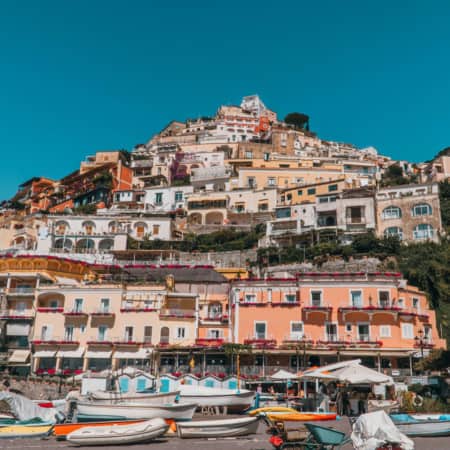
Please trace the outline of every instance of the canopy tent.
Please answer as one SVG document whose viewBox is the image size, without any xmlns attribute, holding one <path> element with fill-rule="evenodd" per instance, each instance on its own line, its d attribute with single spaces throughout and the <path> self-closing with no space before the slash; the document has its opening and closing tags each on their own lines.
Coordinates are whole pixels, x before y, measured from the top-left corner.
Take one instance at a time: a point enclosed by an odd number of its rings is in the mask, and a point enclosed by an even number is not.
<svg viewBox="0 0 450 450">
<path fill-rule="evenodd" d="M 285 370 L 281 369 L 280 369 L 271 376 L 270 377 L 271 379 L 276 380 L 289 380 L 298 379 L 299 377 L 295 374 Z"/>
<path fill-rule="evenodd" d="M 358 364 L 362 361 L 359 359 L 355 359 L 357 360 L 352 360 L 340 362 L 324 366 L 312 368 L 305 371 L 301 374 L 301 379 L 316 379 L 320 378 L 331 379 L 335 379 L 337 378 L 333 375 L 333 371 L 347 367 L 353 365 Z"/>
<path fill-rule="evenodd" d="M 345 382 L 351 384 L 376 384 L 383 383 L 394 384 L 393 378 L 389 376 L 364 366 L 357 364 L 340 369 L 333 372 L 333 375 L 337 377 L 341 382 Z"/>
</svg>

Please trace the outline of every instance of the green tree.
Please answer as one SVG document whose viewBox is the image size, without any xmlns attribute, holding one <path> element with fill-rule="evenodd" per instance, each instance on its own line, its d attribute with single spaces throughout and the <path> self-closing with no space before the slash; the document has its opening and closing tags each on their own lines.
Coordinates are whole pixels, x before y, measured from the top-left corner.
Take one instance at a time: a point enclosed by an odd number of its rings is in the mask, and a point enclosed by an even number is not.
<svg viewBox="0 0 450 450">
<path fill-rule="evenodd" d="M 295 128 L 303 130 L 308 130 L 309 132 L 309 116 L 303 113 L 295 112 L 291 112 L 285 116 L 284 121 L 285 123 L 290 124 L 295 126 Z"/>
</svg>

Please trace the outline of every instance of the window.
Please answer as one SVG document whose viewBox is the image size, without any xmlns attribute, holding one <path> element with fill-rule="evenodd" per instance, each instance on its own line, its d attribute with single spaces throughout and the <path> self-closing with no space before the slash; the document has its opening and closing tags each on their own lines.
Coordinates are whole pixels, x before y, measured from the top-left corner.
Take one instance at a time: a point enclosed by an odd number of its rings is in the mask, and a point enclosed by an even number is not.
<svg viewBox="0 0 450 450">
<path fill-rule="evenodd" d="M 264 153 L 263 157 L 264 161 L 268 161 L 270 157 L 270 153 Z"/>
<path fill-rule="evenodd" d="M 177 327 L 176 332 L 176 338 L 179 339 L 183 339 L 185 338 L 187 333 L 186 332 L 186 328 L 182 327 Z"/>
<path fill-rule="evenodd" d="M 401 326 L 402 338 L 407 339 L 413 339 L 414 337 L 414 332 L 413 325 L 409 323 L 402 323 Z"/>
<path fill-rule="evenodd" d="M 262 202 L 264 203 L 259 203 L 258 206 L 258 211 L 268 211 L 268 203 L 266 202 Z"/>
<path fill-rule="evenodd" d="M 244 212 L 245 210 L 245 204 L 243 203 L 236 203 L 235 206 L 236 212 Z"/>
<path fill-rule="evenodd" d="M 424 204 L 420 204 L 413 206 L 412 210 L 412 214 L 414 217 L 418 216 L 431 215 L 432 213 L 432 209 L 430 205 L 425 203 Z"/>
<path fill-rule="evenodd" d="M 248 177 L 247 179 L 247 183 L 250 188 L 256 188 L 256 181 L 254 177 Z"/>
<path fill-rule="evenodd" d="M 361 307 L 363 306 L 362 293 L 361 291 L 351 291 L 351 306 L 356 307 Z"/>
<path fill-rule="evenodd" d="M 159 192 L 155 193 L 155 204 L 157 205 L 161 205 L 162 203 L 163 194 L 162 192 Z"/>
<path fill-rule="evenodd" d="M 385 237 L 396 237 L 400 240 L 402 240 L 403 236 L 402 228 L 398 227 L 389 227 L 385 229 L 384 234 Z"/>
<path fill-rule="evenodd" d="M 58 301 L 56 300 L 51 300 L 50 303 L 50 308 L 54 308 L 52 309 L 58 308 Z"/>
<path fill-rule="evenodd" d="M 268 185 L 271 186 L 275 186 L 276 184 L 276 179 L 272 177 L 269 177 L 268 180 Z"/>
<path fill-rule="evenodd" d="M 333 192 L 338 190 L 338 185 L 336 184 L 332 184 L 334 185 L 329 185 L 328 188 L 328 192 Z"/>
<path fill-rule="evenodd" d="M 321 306 L 322 304 L 322 292 L 320 291 L 311 291 L 311 306 Z"/>
<path fill-rule="evenodd" d="M 379 306 L 384 307 L 389 307 L 390 305 L 390 295 L 389 291 L 379 291 Z"/>
<path fill-rule="evenodd" d="M 347 323 L 346 325 L 345 323 L 345 332 L 348 333 L 352 333 L 352 325 L 351 323 Z"/>
<path fill-rule="evenodd" d="M 404 300 L 403 298 L 399 298 L 397 303 L 399 308 L 404 308 Z"/>
<path fill-rule="evenodd" d="M 46 341 L 51 339 L 52 334 L 52 330 L 50 325 L 46 325 L 41 328 L 41 340 Z"/>
<path fill-rule="evenodd" d="M 348 207 L 346 211 L 346 215 L 347 221 L 353 224 L 356 224 L 363 223 L 364 213 L 364 207 L 360 206 L 356 206 L 354 207 Z"/>
<path fill-rule="evenodd" d="M 400 208 L 395 206 L 389 206 L 382 211 L 382 219 L 386 220 L 393 219 L 398 219 L 402 217 L 402 212 Z"/>
<path fill-rule="evenodd" d="M 220 339 L 223 337 L 223 333 L 222 330 L 214 329 L 209 329 L 207 334 L 208 338 L 213 339 Z"/>
<path fill-rule="evenodd" d="M 145 326 L 144 329 L 144 343 L 148 343 L 148 344 L 152 342 L 152 326 Z"/>
<path fill-rule="evenodd" d="M 307 194 L 310 195 L 312 195 L 316 194 L 316 190 L 315 188 L 311 188 L 307 190 Z"/>
<path fill-rule="evenodd" d="M 304 329 L 303 328 L 303 322 L 291 322 L 290 325 L 290 339 L 294 340 L 301 339 L 303 336 Z"/>
<path fill-rule="evenodd" d="M 254 294 L 245 294 L 244 298 L 244 302 L 247 303 L 255 303 L 256 301 L 256 295 Z"/>
<path fill-rule="evenodd" d="M 264 322 L 255 322 L 255 326 L 254 324 L 255 330 L 255 338 L 258 339 L 266 339 L 266 323 Z"/>
<path fill-rule="evenodd" d="M 431 225 L 427 224 L 418 224 L 414 229 L 413 233 L 413 237 L 415 240 L 430 239 L 433 237 L 433 229 Z"/>
<path fill-rule="evenodd" d="M 289 201 L 293 200 L 292 199 L 292 194 L 287 194 L 286 199 Z"/>
<path fill-rule="evenodd" d="M 253 154 L 252 151 L 245 151 L 245 158 L 247 159 L 251 159 L 253 158 Z"/>
<path fill-rule="evenodd" d="M 77 298 L 79 299 L 75 299 L 74 306 L 74 312 L 82 312 L 83 304 L 83 299 Z"/>
<path fill-rule="evenodd" d="M 358 324 L 357 327 L 358 335 L 358 339 L 359 341 L 363 341 L 365 342 L 370 341 L 370 329 L 369 324 Z"/>
<path fill-rule="evenodd" d="M 124 340 L 127 342 L 132 342 L 133 340 L 133 331 L 134 331 L 132 326 L 127 326 L 125 327 Z"/>
<path fill-rule="evenodd" d="M 74 327 L 72 326 L 67 326 L 65 327 L 64 340 L 67 341 L 73 341 Z"/>
<path fill-rule="evenodd" d="M 391 326 L 389 325 L 380 325 L 379 330 L 380 338 L 387 338 L 391 337 Z"/>
<path fill-rule="evenodd" d="M 111 299 L 104 298 L 106 299 L 101 299 L 101 312 L 103 313 L 107 313 L 109 312 L 110 300 Z"/>
<path fill-rule="evenodd" d="M 302 190 L 298 190 L 297 193 L 298 196 L 302 196 L 303 192 Z"/>
<path fill-rule="evenodd" d="M 152 228 L 152 234 L 155 236 L 159 235 L 160 227 L 160 225 L 154 224 Z"/>
<path fill-rule="evenodd" d="M 84 334 L 86 330 L 86 326 L 85 325 L 81 325 L 80 328 L 80 334 Z"/>
<path fill-rule="evenodd" d="M 98 329 L 98 341 L 105 341 L 107 337 L 107 333 L 108 327 L 106 326 L 99 326 Z"/>
<path fill-rule="evenodd" d="M 413 298 L 412 301 L 412 307 L 415 309 L 419 309 L 419 298 Z"/>
<path fill-rule="evenodd" d="M 179 202 L 183 201 L 183 191 L 176 191 L 175 194 L 175 202 Z"/>
<path fill-rule="evenodd" d="M 337 324 L 333 323 L 327 323 L 326 326 L 326 333 L 325 340 L 334 342 L 338 341 L 338 335 L 337 328 Z"/>
<path fill-rule="evenodd" d="M 284 299 L 285 302 L 290 303 L 295 303 L 296 301 L 296 294 L 285 294 Z"/>
</svg>

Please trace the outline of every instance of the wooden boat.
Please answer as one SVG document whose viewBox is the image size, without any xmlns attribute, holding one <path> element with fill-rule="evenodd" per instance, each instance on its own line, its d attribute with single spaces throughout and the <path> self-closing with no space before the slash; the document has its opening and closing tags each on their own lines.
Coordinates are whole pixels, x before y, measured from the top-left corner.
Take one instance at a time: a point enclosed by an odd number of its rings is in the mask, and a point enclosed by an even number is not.
<svg viewBox="0 0 450 450">
<path fill-rule="evenodd" d="M 130 425 L 113 425 L 101 427 L 84 427 L 74 431 L 67 435 L 67 441 L 74 444 L 86 446 L 132 444 L 146 442 L 164 434 L 169 427 L 163 419 L 157 418 L 150 420 Z"/>
<path fill-rule="evenodd" d="M 177 428 L 178 436 L 181 438 L 208 438 L 229 437 L 242 436 L 256 433 L 257 431 L 259 421 L 259 417 L 244 417 L 240 418 L 219 420 L 213 420 L 197 421 L 178 423 Z"/>
<path fill-rule="evenodd" d="M 180 400 L 192 403 L 196 403 L 199 407 L 226 407 L 230 411 L 236 412 L 245 410 L 253 403 L 255 392 L 243 389 L 239 390 L 224 389 L 218 388 L 211 388 L 199 386 L 190 386 L 182 385 L 180 388 Z"/>
<path fill-rule="evenodd" d="M 99 403 L 108 404 L 124 402 L 131 402 L 160 405 L 161 404 L 169 404 L 174 403 L 181 391 L 176 391 L 164 393 L 123 393 L 115 391 L 94 391 L 96 392 L 89 393 L 83 398 L 86 399 L 91 400 Z"/>
<path fill-rule="evenodd" d="M 62 439 L 72 432 L 84 427 L 97 427 L 119 425 L 130 425 L 144 422 L 144 420 L 129 420 L 125 421 L 115 421 L 93 422 L 87 422 L 67 423 L 55 424 L 51 433 L 58 438 L 56 439 Z"/>
<path fill-rule="evenodd" d="M 153 405 L 131 402 L 126 402 L 114 404 L 99 404 L 94 401 L 77 401 L 77 418 L 80 414 L 85 421 L 88 417 L 91 421 L 114 420 L 141 419 L 151 419 L 156 418 L 180 420 L 191 420 L 197 407 L 196 403 L 158 405 Z"/>
<path fill-rule="evenodd" d="M 0 439 L 23 438 L 34 438 L 46 436 L 50 434 L 53 425 L 10 425 L 8 426 L 0 427 Z"/>
<path fill-rule="evenodd" d="M 270 412 L 279 413 L 298 413 L 298 411 L 292 408 L 279 406 L 267 406 L 259 408 L 250 411 L 247 413 L 251 416 L 255 416 L 261 413 L 272 413 Z"/>
<path fill-rule="evenodd" d="M 291 413 L 287 412 L 273 412 L 265 413 L 268 418 L 273 421 L 305 421 L 309 422 L 314 421 L 319 421 L 336 420 L 337 414 L 335 413 L 306 412 L 296 412 Z"/>
<path fill-rule="evenodd" d="M 390 416 L 398 430 L 407 436 L 416 437 L 429 437 L 450 436 L 450 419 L 449 415 L 430 415 L 437 418 L 429 418 L 430 416 L 425 414 L 424 416 L 420 415 L 396 414 L 393 414 Z"/>
</svg>

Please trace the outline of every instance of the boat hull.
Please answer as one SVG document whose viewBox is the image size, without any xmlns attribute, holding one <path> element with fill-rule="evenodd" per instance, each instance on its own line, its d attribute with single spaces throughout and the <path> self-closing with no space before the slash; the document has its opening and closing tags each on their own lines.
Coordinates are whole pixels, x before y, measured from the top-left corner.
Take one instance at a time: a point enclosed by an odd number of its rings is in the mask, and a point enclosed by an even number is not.
<svg viewBox="0 0 450 450">
<path fill-rule="evenodd" d="M 294 421 L 306 422 L 319 421 L 336 420 L 337 414 L 335 413 L 313 413 L 315 412 L 307 413 L 308 412 L 302 413 L 298 412 L 294 413 L 274 412 L 266 413 L 266 415 L 270 420 L 277 421 Z"/>
<path fill-rule="evenodd" d="M 120 445 L 140 443 L 154 439 L 166 433 L 169 427 L 163 419 L 153 419 L 133 425 L 114 425 L 107 427 L 83 427 L 67 435 L 67 441 L 74 444 L 94 446 L 99 445 L 103 446 L 108 445 Z"/>
<path fill-rule="evenodd" d="M 259 417 L 250 417 L 248 418 L 229 419 L 221 420 L 199 421 L 181 423 L 177 425 L 177 430 L 179 438 L 208 438 L 231 437 L 242 436 L 256 433 L 259 422 Z"/>
<path fill-rule="evenodd" d="M 150 405 L 138 403 L 124 402 L 119 404 L 103 405 L 96 402 L 87 402 L 79 401 L 77 404 L 77 413 L 81 415 L 86 419 L 88 416 L 92 421 L 96 421 L 109 420 L 145 419 L 152 419 L 156 418 L 180 420 L 191 420 L 198 405 L 192 403 L 165 405 Z"/>
<path fill-rule="evenodd" d="M 182 386 L 180 389 L 180 401 L 184 402 L 195 403 L 197 404 L 199 408 L 212 407 L 226 407 L 231 412 L 239 412 L 245 410 L 252 404 L 254 397 L 254 392 L 246 390 L 239 391 L 223 389 L 186 386 Z"/>
<path fill-rule="evenodd" d="M 450 420 L 442 420 L 428 419 L 425 415 L 423 419 L 417 419 L 418 416 L 401 415 L 396 418 L 394 414 L 391 418 L 392 418 L 395 425 L 400 431 L 408 436 L 417 437 L 427 437 L 450 436 Z"/>
<path fill-rule="evenodd" d="M 131 393 L 109 392 L 97 391 L 99 392 L 93 392 L 84 397 L 84 399 L 90 400 L 100 404 L 112 404 L 124 402 L 133 402 L 154 405 L 169 404 L 174 403 L 180 392 L 176 391 L 165 393 Z"/>
<path fill-rule="evenodd" d="M 95 422 L 85 422 L 69 423 L 55 424 L 53 428 L 53 435 L 60 439 L 65 437 L 69 434 L 81 428 L 86 427 L 95 427 L 110 426 L 131 425 L 144 422 L 142 420 L 130 420 L 126 421 L 117 421 Z"/>
<path fill-rule="evenodd" d="M 12 425 L 8 426 L 0 427 L 0 439 L 23 438 L 38 438 L 46 436 L 50 433 L 53 425 L 37 425 L 33 426 L 27 425 Z"/>
</svg>

